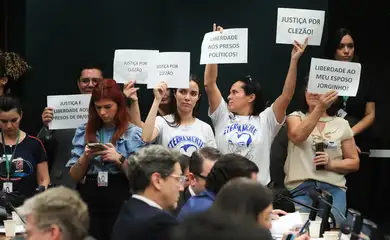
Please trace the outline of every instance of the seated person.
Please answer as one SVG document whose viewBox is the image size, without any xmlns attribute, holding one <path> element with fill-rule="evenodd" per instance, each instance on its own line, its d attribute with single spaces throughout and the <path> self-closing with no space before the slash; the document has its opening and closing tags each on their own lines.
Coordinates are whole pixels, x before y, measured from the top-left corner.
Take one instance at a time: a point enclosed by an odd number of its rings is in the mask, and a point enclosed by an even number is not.
<svg viewBox="0 0 390 240">
<path fill-rule="evenodd" d="M 272 236 L 268 230 L 255 224 L 251 220 L 239 217 L 226 213 L 223 211 L 207 211 L 187 218 L 186 217 L 185 221 L 173 229 L 171 240 L 272 240 Z"/>
<path fill-rule="evenodd" d="M 260 183 L 252 181 L 246 178 L 234 178 L 224 185 L 218 194 L 210 210 L 211 211 L 222 211 L 225 213 L 229 213 L 238 218 L 242 217 L 252 221 L 257 224 L 267 229 L 272 229 L 272 220 L 275 219 L 277 213 L 287 214 L 279 211 L 273 211 L 272 201 L 273 201 L 273 192 Z M 304 235 L 294 238 L 298 240 L 309 239 L 307 235 Z"/>
<path fill-rule="evenodd" d="M 25 202 L 18 212 L 26 219 L 26 235 L 25 239 L 30 240 L 38 239 L 43 240 L 82 240 L 87 239 L 89 223 L 88 207 L 82 200 L 78 193 L 65 187 L 59 187 L 51 188 L 46 191 L 36 195 Z"/>
<path fill-rule="evenodd" d="M 287 120 L 288 134 L 289 139 L 288 148 L 288 154 L 284 168 L 285 172 L 285 186 L 291 193 L 294 199 L 306 204 L 311 205 L 312 201 L 310 197 L 310 192 L 318 190 L 324 190 L 330 193 L 333 198 L 333 206 L 343 213 L 346 213 L 346 182 L 345 175 L 350 172 L 359 170 L 359 159 L 352 131 L 347 121 L 340 117 L 336 117 L 336 113 L 339 108 L 337 92 L 331 91 L 324 94 L 314 94 L 305 90 L 304 104 L 302 110 L 294 112 L 288 116 Z M 336 224 L 339 225 L 343 220 L 332 208 L 332 212 L 336 219 Z M 301 211 L 310 211 L 305 208 L 301 208 Z"/>
<path fill-rule="evenodd" d="M 177 211 L 179 211 L 188 199 L 192 196 L 198 195 L 205 190 L 206 178 L 217 159 L 222 155 L 220 151 L 215 148 L 211 147 L 204 147 L 192 153 L 189 164 L 189 171 L 188 178 L 189 186 L 185 187 L 183 192 L 181 194 L 178 204 Z"/>
<path fill-rule="evenodd" d="M 193 213 L 202 212 L 206 210 L 211 206 L 215 199 L 215 197 L 224 184 L 228 182 L 231 179 L 238 177 L 244 177 L 251 178 L 256 182 L 256 177 L 259 170 L 255 163 L 240 155 L 236 154 L 226 154 L 219 158 L 219 159 L 214 165 L 210 172 L 207 176 L 206 181 L 205 191 L 196 196 L 191 197 L 185 204 L 182 208 L 177 218 L 181 221 L 188 215 Z"/>
<path fill-rule="evenodd" d="M 176 219 L 168 212 L 176 208 L 179 197 L 179 191 L 182 191 L 185 178 L 182 174 L 179 162 L 180 153 L 169 149 L 159 145 L 152 145 L 143 148 L 137 153 L 129 158 L 128 172 L 130 188 L 133 195 L 123 206 L 113 229 L 112 240 L 129 240 L 127 239 L 148 240 L 158 239 L 164 240 L 169 238 L 171 228 L 177 224 Z"/>
<path fill-rule="evenodd" d="M 32 197 L 36 192 L 37 186 L 44 186 L 45 188 L 49 185 L 50 181 L 48 169 L 47 158 L 42 142 L 36 138 L 27 134 L 20 129 L 20 123 L 22 119 L 23 113 L 21 105 L 17 98 L 9 96 L 0 97 L 0 129 L 1 127 L 0 149 L 1 158 L 0 165 L 0 181 L 2 185 L 2 191 L 9 192 L 13 192 L 21 197 L 12 201 L 14 205 L 18 205 L 22 204 L 25 198 Z"/>
</svg>

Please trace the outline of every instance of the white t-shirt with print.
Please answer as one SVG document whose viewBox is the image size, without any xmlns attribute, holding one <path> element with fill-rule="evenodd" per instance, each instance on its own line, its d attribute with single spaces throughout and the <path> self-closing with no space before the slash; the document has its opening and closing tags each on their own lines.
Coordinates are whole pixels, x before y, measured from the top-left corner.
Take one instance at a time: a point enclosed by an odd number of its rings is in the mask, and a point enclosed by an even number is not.
<svg viewBox="0 0 390 240">
<path fill-rule="evenodd" d="M 270 150 L 272 142 L 283 124 L 277 122 L 275 115 L 271 107 L 267 108 L 257 116 L 243 116 L 235 115 L 229 111 L 226 102 L 222 99 L 220 104 L 213 114 L 209 114 L 215 129 L 215 136 L 217 147 L 223 154 L 234 153 L 244 156 L 255 163 L 259 167 L 259 172 L 257 178 L 264 186 L 270 182 L 270 174 L 269 170 L 270 164 Z"/>
<path fill-rule="evenodd" d="M 174 127 L 169 125 L 168 122 L 174 123 L 174 117 L 172 113 L 163 117 L 157 116 L 155 125 L 159 132 L 159 136 L 156 140 L 156 144 L 160 144 L 171 149 L 175 149 L 188 156 L 191 156 L 193 152 L 197 150 L 206 146 L 216 148 L 216 144 L 213 131 L 210 125 L 196 118 L 194 123 L 190 125 Z"/>
</svg>

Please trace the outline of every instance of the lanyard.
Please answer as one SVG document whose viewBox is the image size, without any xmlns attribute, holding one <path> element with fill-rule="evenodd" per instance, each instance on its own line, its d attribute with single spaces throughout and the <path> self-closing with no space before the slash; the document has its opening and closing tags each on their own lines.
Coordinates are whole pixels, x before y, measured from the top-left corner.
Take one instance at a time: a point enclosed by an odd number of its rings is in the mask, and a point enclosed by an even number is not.
<svg viewBox="0 0 390 240">
<path fill-rule="evenodd" d="M 348 96 L 343 96 L 343 103 L 344 107 L 346 107 L 348 98 L 350 97 Z"/>
<path fill-rule="evenodd" d="M 7 175 L 7 179 L 11 178 L 10 177 L 10 163 L 14 158 L 18 144 L 19 144 L 20 136 L 20 129 L 18 132 L 18 136 L 16 142 L 16 144 L 11 156 L 11 159 L 8 159 L 8 156 L 6 152 L 5 143 L 4 135 L 5 134 L 1 133 L 2 138 L 2 142 L 4 154 L 6 162 Z"/>
</svg>

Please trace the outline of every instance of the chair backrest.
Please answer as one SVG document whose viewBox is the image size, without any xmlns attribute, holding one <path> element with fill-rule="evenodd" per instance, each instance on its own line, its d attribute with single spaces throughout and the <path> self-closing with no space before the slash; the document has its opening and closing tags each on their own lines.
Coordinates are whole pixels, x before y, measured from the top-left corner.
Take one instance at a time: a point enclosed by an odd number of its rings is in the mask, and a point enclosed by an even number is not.
<svg viewBox="0 0 390 240">
<path fill-rule="evenodd" d="M 287 126 L 283 125 L 274 140 L 271 146 L 270 157 L 270 170 L 271 182 L 273 183 L 273 187 L 278 188 L 284 188 L 284 181 L 285 175 L 284 170 L 284 166 L 287 156 L 288 141 L 287 130 Z"/>
</svg>

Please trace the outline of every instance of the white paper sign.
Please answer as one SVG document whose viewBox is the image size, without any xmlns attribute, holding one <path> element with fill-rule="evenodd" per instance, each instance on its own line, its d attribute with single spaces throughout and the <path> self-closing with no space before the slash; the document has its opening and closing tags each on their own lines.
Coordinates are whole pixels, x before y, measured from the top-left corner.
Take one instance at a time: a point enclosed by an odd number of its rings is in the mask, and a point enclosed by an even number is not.
<svg viewBox="0 0 390 240">
<path fill-rule="evenodd" d="M 218 31 L 206 33 L 203 40 L 201 48 L 201 54 L 200 63 L 201 65 L 206 64 L 247 63 L 248 41 L 248 28 L 238 28 L 236 29 L 225 29 L 222 33 Z"/>
<path fill-rule="evenodd" d="M 308 37 L 308 45 L 320 46 L 323 32 L 325 13 L 325 11 L 311 10 L 298 9 L 284 8 L 278 8 L 277 28 L 276 39 L 276 43 L 287 44 L 292 44 L 295 40 L 301 43 L 303 43 L 306 37 Z"/>
<path fill-rule="evenodd" d="M 324 93 L 330 90 L 336 90 L 339 96 L 356 96 L 358 90 L 360 79 L 361 67 L 360 63 L 347 62 L 341 61 L 312 58 L 311 61 L 310 72 L 308 86 L 308 91 L 312 93 Z"/>
<path fill-rule="evenodd" d="M 159 51 L 155 50 L 115 50 L 114 59 L 114 65 L 113 67 L 114 71 L 113 76 L 114 80 L 118 83 L 126 83 L 130 80 L 135 80 L 137 84 L 147 84 L 150 75 L 149 70 L 155 65 L 154 61 Z"/>
<path fill-rule="evenodd" d="M 149 78 L 150 81 L 148 83 L 147 88 L 153 88 L 161 82 L 163 81 L 167 83 L 168 88 L 189 88 L 190 64 L 190 52 L 162 52 L 157 55 L 155 63 L 154 76 Z"/>
<path fill-rule="evenodd" d="M 49 123 L 49 129 L 53 130 L 56 129 L 74 129 L 87 122 L 88 118 L 88 114 L 91 94 L 80 94 L 76 95 L 65 95 L 47 96 L 47 106 L 53 108 L 53 119 L 51 123 Z"/>
</svg>

